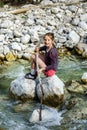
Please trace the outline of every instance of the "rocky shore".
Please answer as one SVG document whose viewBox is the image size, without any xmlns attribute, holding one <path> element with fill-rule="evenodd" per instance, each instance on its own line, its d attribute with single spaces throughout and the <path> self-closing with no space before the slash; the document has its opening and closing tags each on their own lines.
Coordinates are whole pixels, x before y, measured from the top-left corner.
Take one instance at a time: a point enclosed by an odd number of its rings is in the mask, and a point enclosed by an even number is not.
<svg viewBox="0 0 87 130">
<path fill-rule="evenodd" d="M 0 118 L 1 120 L 0 125 L 0 129 L 26 129 L 30 130 L 37 129 L 42 129 L 46 130 L 50 129 L 59 130 L 75 130 L 86 130 L 87 126 L 87 58 L 87 4 L 86 0 L 43 0 L 39 5 L 35 5 L 29 4 L 22 6 L 16 6 L 6 5 L 2 8 L 0 8 L 0 64 L 4 63 L 6 64 L 0 65 Z M 58 50 L 60 56 L 64 55 L 61 59 L 59 56 L 59 63 L 57 77 L 56 75 L 50 78 L 40 77 L 43 79 L 41 80 L 44 92 L 44 98 L 43 96 L 38 82 L 36 90 L 36 84 L 37 82 L 29 80 L 24 78 L 25 73 L 29 68 L 29 66 L 26 68 L 28 61 L 30 57 L 31 53 L 36 45 L 37 42 L 40 42 L 42 46 L 42 36 L 47 32 L 53 32 L 55 36 L 55 43 Z M 41 115 L 43 120 L 39 125 L 39 121 L 40 101 L 42 95 L 43 100 L 42 111 Z M 71 50 L 79 55 L 77 59 L 76 55 L 66 56 L 65 57 L 65 53 L 70 55 Z M 26 58 L 28 60 L 22 60 Z M 13 62 L 7 62 L 11 60 Z M 8 95 L 8 89 L 10 92 Z M 47 106 L 53 106 L 51 107 Z"/>
<path fill-rule="evenodd" d="M 78 54 L 82 55 L 83 57 L 87 58 L 87 2 L 81 1 L 83 0 L 69 1 L 65 0 L 55 1 L 47 1 L 43 0 L 39 5 L 35 5 L 29 4 L 19 7 L 12 6 L 8 5 L 6 5 L 2 8 L 0 8 L 0 61 L 1 61 L 5 60 L 10 61 L 22 58 L 27 59 L 29 59 L 30 56 L 32 51 L 36 45 L 36 42 L 40 42 L 42 45 L 42 36 L 47 32 L 53 32 L 55 36 L 55 44 L 57 48 L 61 48 L 64 47 L 69 49 L 73 49 L 74 48 Z M 24 10 L 24 12 L 18 11 L 18 9 L 20 10 Z"/>
</svg>

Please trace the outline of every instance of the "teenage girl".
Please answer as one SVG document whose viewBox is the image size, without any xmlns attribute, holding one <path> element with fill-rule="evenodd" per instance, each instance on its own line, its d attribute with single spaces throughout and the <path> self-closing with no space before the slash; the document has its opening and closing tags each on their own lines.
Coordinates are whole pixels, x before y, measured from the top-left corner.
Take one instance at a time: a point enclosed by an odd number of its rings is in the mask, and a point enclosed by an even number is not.
<svg viewBox="0 0 87 130">
<path fill-rule="evenodd" d="M 43 72 L 45 76 L 49 77 L 54 75 L 56 73 L 58 66 L 58 55 L 57 50 L 54 44 L 54 34 L 49 32 L 50 33 L 46 33 L 43 38 L 44 44 L 44 46 L 40 47 L 36 47 L 35 50 L 35 52 L 39 53 L 38 62 L 39 68 L 40 68 L 38 72 L 40 74 L 42 72 Z M 30 79 L 35 79 L 37 75 L 36 70 L 36 57 L 34 54 L 31 58 L 31 72 L 26 74 L 25 77 L 25 78 Z M 39 51 L 40 52 L 43 51 L 45 52 L 45 55 L 40 55 Z"/>
</svg>

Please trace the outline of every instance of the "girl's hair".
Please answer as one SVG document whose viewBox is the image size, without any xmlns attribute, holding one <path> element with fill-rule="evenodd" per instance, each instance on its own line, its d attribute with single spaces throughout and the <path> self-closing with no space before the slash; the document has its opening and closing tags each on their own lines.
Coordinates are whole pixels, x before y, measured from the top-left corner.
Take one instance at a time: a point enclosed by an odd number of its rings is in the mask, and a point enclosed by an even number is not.
<svg viewBox="0 0 87 130">
<path fill-rule="evenodd" d="M 46 36 L 49 36 L 54 42 L 54 34 L 49 32 L 50 33 L 46 33 L 43 38 L 44 40 Z"/>
<path fill-rule="evenodd" d="M 49 32 L 45 34 L 43 38 L 44 40 L 46 36 L 49 36 L 52 40 L 53 41 L 54 41 L 54 34 L 50 32 Z M 53 46 L 55 47 L 55 43 L 53 42 Z"/>
</svg>

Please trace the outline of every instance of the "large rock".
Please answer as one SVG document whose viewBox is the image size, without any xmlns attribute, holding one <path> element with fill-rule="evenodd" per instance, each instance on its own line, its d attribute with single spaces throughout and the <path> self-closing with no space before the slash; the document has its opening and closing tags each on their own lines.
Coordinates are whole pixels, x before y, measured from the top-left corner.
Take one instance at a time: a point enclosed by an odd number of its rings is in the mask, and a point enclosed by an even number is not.
<svg viewBox="0 0 87 130">
<path fill-rule="evenodd" d="M 5 57 L 7 61 L 12 61 L 16 60 L 17 56 L 12 53 L 14 52 L 9 52 L 5 55 L 7 56 Z"/>
<path fill-rule="evenodd" d="M 43 108 L 41 112 L 41 122 L 42 120 L 46 126 L 46 122 L 47 124 L 49 121 L 50 124 L 48 125 L 53 125 L 53 124 L 57 125 L 60 124 L 60 120 L 61 121 L 63 117 L 61 117 L 62 113 L 63 112 L 58 112 L 57 110 L 52 108 L 46 107 L 47 108 Z M 39 119 L 40 113 L 40 109 L 35 109 L 31 115 L 29 119 L 29 122 L 31 122 L 35 123 L 40 121 Z"/>
<path fill-rule="evenodd" d="M 16 98 L 23 99 L 21 100 L 30 99 L 36 99 L 34 98 L 38 96 L 39 100 L 40 99 L 43 97 L 43 102 L 43 103 L 56 107 L 54 106 L 58 106 L 63 100 L 64 94 L 64 83 L 55 75 L 51 77 L 49 77 L 43 78 L 41 82 L 42 88 L 43 88 L 44 96 L 43 96 L 42 95 L 41 86 L 40 88 L 40 83 L 38 81 L 38 77 L 36 80 L 26 79 L 23 77 L 19 77 L 13 81 L 11 82 L 10 87 L 10 91 L 11 95 L 12 95 Z"/>
<path fill-rule="evenodd" d="M 79 43 L 75 48 L 76 52 L 81 55 L 85 58 L 87 58 L 87 44 L 85 43 Z"/>
<path fill-rule="evenodd" d="M 64 84 L 55 74 L 54 76 L 48 77 L 42 79 L 41 83 L 43 90 L 44 96 L 43 96 L 40 84 L 37 85 L 36 89 L 37 95 L 39 99 L 43 98 L 43 103 L 47 104 L 48 105 L 55 106 L 53 107 L 57 106 L 63 101 L 64 97 Z"/>
<path fill-rule="evenodd" d="M 10 87 L 10 92 L 12 96 L 13 94 L 14 98 L 18 98 L 23 100 L 28 99 L 34 99 L 35 97 L 35 88 L 36 84 L 34 80 L 28 79 L 23 78 L 25 77 L 18 77 L 18 78 L 11 82 Z"/>
<path fill-rule="evenodd" d="M 73 43 L 77 44 L 78 42 L 79 44 L 80 37 L 75 31 L 71 31 L 69 34 L 69 37 L 67 37 L 73 41 Z"/>
<path fill-rule="evenodd" d="M 72 93 L 76 93 L 85 95 L 87 92 L 87 85 L 83 83 L 78 82 L 80 81 L 72 80 L 70 84 L 67 89 L 68 91 Z"/>
<path fill-rule="evenodd" d="M 84 83 L 87 83 L 87 72 L 84 72 L 81 79 Z"/>
</svg>

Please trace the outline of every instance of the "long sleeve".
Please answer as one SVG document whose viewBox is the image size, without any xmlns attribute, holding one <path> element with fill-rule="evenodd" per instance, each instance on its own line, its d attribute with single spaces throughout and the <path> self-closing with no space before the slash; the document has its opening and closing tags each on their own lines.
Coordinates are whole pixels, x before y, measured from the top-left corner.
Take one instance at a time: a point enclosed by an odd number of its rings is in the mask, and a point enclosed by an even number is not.
<svg viewBox="0 0 87 130">
<path fill-rule="evenodd" d="M 41 46 L 43 47 L 40 47 L 39 51 L 46 51 L 46 46 Z"/>
<path fill-rule="evenodd" d="M 47 64 L 46 71 L 52 69 L 56 71 L 58 67 L 58 54 L 56 48 L 52 48 L 49 52 L 46 53 L 45 60 L 46 66 Z"/>
</svg>

